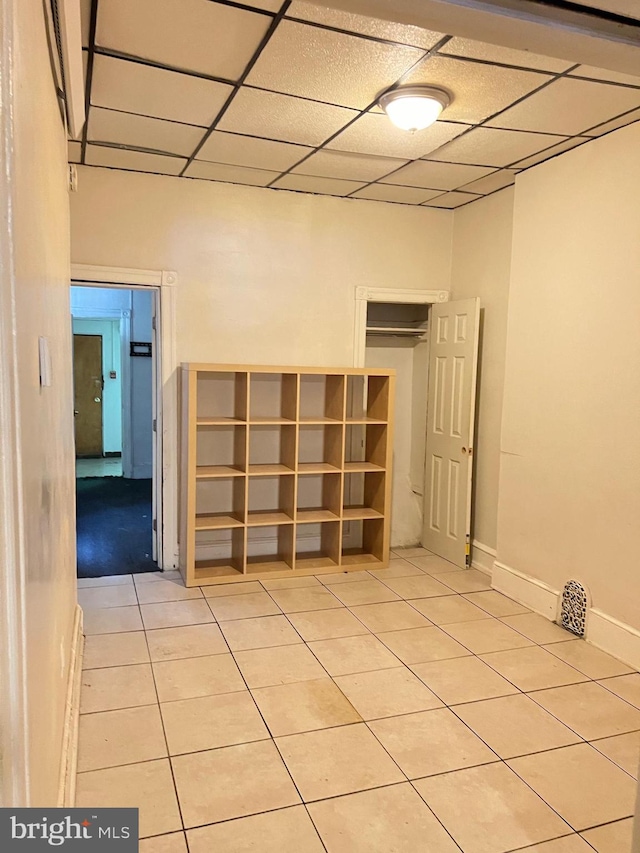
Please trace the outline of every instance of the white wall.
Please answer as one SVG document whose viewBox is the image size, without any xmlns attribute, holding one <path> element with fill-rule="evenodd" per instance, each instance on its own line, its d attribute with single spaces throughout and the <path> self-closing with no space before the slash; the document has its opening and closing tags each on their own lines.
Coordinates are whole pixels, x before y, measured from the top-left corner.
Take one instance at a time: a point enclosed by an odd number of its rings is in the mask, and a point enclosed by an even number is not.
<svg viewBox="0 0 640 853">
<path fill-rule="evenodd" d="M 500 445 L 511 256 L 514 190 L 510 188 L 456 211 L 454 221 L 452 284 L 452 300 L 480 296 L 481 315 L 475 437 L 473 539 L 476 544 L 471 557 L 486 566 L 491 566 L 491 551 L 495 551 L 497 540 L 498 491 L 500 463 Z"/>
<path fill-rule="evenodd" d="M 76 601 L 75 566 L 73 408 L 71 380 L 71 330 L 69 300 L 69 224 L 65 135 L 52 79 L 41 0 L 4 0 L 0 9 L 2 40 L 0 83 L 2 87 L 2 165 L 0 183 L 3 226 L 0 272 L 0 349 L 3 357 L 0 379 L 2 449 L 11 455 L 0 454 L 0 506 L 0 568 L 3 617 L 0 621 L 0 655 L 10 649 L 10 670 L 0 673 L 2 688 L 0 730 L 24 700 L 25 716 L 2 731 L 2 805 L 56 806 L 62 753 L 65 706 Z M 52 366 L 51 387 L 39 387 L 38 337 L 48 338 Z M 12 674 L 17 674 L 19 691 L 13 692 Z M 9 632 L 18 629 L 10 647 Z M 24 661 L 25 679 L 19 669 Z"/>
<path fill-rule="evenodd" d="M 640 517 L 640 211 L 640 123 L 607 135 L 524 173 L 516 182 L 512 268 L 509 305 L 498 522 L 498 560 L 559 590 L 570 577 L 584 581 L 592 593 L 595 608 L 640 630 L 638 555 L 638 521 Z"/>
</svg>

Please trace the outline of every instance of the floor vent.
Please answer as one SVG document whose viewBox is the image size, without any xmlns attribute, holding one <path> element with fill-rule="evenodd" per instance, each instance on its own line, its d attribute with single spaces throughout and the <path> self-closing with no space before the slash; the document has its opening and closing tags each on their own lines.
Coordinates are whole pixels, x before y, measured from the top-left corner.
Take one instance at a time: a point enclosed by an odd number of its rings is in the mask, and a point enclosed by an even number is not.
<svg viewBox="0 0 640 853">
<path fill-rule="evenodd" d="M 586 615 L 588 604 L 588 595 L 584 586 L 576 580 L 571 580 L 566 583 L 563 590 L 561 614 L 561 623 L 562 627 L 583 638 L 585 632 Z"/>
</svg>

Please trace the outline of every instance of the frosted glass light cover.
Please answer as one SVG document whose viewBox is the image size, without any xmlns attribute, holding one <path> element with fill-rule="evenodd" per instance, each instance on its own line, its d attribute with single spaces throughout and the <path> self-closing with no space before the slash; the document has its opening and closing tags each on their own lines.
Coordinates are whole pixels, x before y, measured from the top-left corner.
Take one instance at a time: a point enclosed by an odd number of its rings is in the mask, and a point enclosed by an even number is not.
<svg viewBox="0 0 640 853">
<path fill-rule="evenodd" d="M 390 92 L 380 98 L 379 104 L 386 113 L 393 124 L 403 130 L 414 131 L 425 129 L 434 123 L 439 117 L 442 111 L 450 102 L 450 98 L 446 92 L 424 87 L 404 87 Z"/>
</svg>

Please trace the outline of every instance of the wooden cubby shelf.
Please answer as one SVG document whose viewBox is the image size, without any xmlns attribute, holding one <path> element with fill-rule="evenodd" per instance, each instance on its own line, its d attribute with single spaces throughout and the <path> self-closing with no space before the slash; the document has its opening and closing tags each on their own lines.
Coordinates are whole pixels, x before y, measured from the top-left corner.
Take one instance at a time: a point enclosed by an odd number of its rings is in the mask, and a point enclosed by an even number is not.
<svg viewBox="0 0 640 853">
<path fill-rule="evenodd" d="M 394 371 L 381 369 L 288 367 L 188 364 L 181 367 L 182 435 L 180 519 L 180 568 L 187 586 L 240 582 L 263 577 L 282 577 L 386 566 L 389 558 L 389 544 L 394 383 Z"/>
</svg>

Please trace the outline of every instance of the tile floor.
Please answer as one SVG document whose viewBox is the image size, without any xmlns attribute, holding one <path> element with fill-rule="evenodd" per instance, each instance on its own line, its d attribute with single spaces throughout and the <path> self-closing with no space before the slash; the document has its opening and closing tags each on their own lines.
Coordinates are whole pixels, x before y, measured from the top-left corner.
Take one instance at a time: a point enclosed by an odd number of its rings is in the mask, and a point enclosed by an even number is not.
<svg viewBox="0 0 640 853">
<path fill-rule="evenodd" d="M 76 459 L 76 478 L 101 477 L 121 477 L 123 473 L 121 457 L 107 457 L 103 458 L 96 458 Z"/>
<path fill-rule="evenodd" d="M 460 571 L 420 548 L 395 554 L 388 570 L 185 589 L 178 574 L 121 576 L 80 581 L 86 637 L 81 707 L 77 797 L 78 806 L 139 806 L 142 853 L 322 853 L 509 853 L 629 853 L 640 745 L 640 674 L 494 591 L 480 571 Z"/>
</svg>

